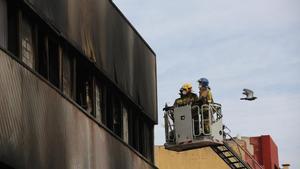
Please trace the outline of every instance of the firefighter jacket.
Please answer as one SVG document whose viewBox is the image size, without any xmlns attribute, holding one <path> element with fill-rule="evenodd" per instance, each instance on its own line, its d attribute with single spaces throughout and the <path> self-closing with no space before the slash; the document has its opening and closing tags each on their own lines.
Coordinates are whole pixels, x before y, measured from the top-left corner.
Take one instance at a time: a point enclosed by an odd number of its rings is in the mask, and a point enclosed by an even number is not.
<svg viewBox="0 0 300 169">
<path fill-rule="evenodd" d="M 203 104 L 208 104 L 213 103 L 213 100 L 212 93 L 209 87 L 202 87 L 200 88 L 199 97 L 199 101 Z"/>
<path fill-rule="evenodd" d="M 175 100 L 174 105 L 176 107 L 184 106 L 190 104 L 194 104 L 198 99 L 198 98 L 196 94 L 191 92 L 191 93 L 186 94 L 188 95 L 183 95 L 179 98 Z"/>
</svg>

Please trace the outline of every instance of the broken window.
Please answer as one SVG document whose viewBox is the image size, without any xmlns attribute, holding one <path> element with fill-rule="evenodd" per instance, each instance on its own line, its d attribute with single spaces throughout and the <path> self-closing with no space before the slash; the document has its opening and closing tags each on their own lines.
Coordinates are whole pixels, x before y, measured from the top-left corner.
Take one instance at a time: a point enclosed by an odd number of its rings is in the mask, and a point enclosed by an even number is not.
<svg viewBox="0 0 300 169">
<path fill-rule="evenodd" d="M 123 120 L 123 139 L 128 145 L 129 141 L 129 134 L 128 119 L 128 107 L 124 104 L 122 104 L 122 108 Z"/>
<path fill-rule="evenodd" d="M 33 29 L 32 25 L 27 17 L 24 16 L 22 20 L 22 30 L 21 47 L 21 59 L 25 64 L 31 68 L 34 68 L 34 52 L 33 33 Z"/>
<path fill-rule="evenodd" d="M 70 55 L 67 49 L 64 49 L 63 52 L 63 70 L 62 85 L 63 93 L 71 98 L 73 97 L 73 64 L 73 57 L 71 56 Z"/>
<path fill-rule="evenodd" d="M 86 61 L 82 60 L 85 58 L 79 58 L 77 62 L 81 64 L 76 64 L 76 82 L 77 80 L 76 87 L 76 99 L 77 103 L 83 107 L 89 114 L 92 114 L 93 110 L 93 87 L 91 71 L 88 68 Z"/>
<path fill-rule="evenodd" d="M 118 92 L 115 88 L 114 86 L 106 86 L 106 108 L 105 110 L 106 126 L 110 129 L 117 135 L 121 138 L 123 138 L 123 114 L 122 109 L 121 98 Z"/>
<path fill-rule="evenodd" d="M 105 121 L 104 104 L 104 96 L 105 96 L 104 94 L 103 85 L 101 85 L 100 81 L 96 80 L 95 81 L 95 109 L 94 116 L 98 122 L 102 122 Z"/>
</svg>

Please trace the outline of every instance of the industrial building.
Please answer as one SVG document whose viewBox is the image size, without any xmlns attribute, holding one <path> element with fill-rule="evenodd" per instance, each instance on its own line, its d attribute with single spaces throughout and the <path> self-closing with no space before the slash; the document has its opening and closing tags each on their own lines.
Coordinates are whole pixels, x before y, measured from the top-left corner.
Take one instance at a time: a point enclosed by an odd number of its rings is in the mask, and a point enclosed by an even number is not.
<svg viewBox="0 0 300 169">
<path fill-rule="evenodd" d="M 154 126 L 157 122 L 157 104 L 156 57 L 154 52 L 120 11 L 111 0 L 0 0 L 0 164 L 0 168 L 17 169 L 69 169 L 73 168 L 82 169 L 155 169 L 154 162 Z"/>
</svg>

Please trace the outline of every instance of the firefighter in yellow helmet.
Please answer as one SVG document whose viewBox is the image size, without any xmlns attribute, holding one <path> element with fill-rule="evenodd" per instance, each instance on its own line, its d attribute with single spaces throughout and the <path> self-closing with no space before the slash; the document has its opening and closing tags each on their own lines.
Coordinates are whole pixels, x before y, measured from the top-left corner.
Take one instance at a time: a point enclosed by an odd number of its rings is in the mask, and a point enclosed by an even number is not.
<svg viewBox="0 0 300 169">
<path fill-rule="evenodd" d="M 197 95 L 196 94 L 192 92 L 192 85 L 189 83 L 185 83 L 185 85 L 184 83 L 180 89 L 180 94 L 179 92 L 180 98 L 176 99 L 174 103 L 175 108 L 176 107 L 183 106 L 190 104 L 194 104 L 198 99 Z"/>
</svg>

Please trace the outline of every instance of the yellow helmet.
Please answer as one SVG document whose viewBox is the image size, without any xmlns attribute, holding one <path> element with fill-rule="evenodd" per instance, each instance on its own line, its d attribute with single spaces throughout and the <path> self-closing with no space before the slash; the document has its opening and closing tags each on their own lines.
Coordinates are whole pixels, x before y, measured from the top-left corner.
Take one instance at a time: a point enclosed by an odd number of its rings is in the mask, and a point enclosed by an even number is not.
<svg viewBox="0 0 300 169">
<path fill-rule="evenodd" d="M 190 91 L 192 89 L 192 85 L 189 83 L 184 83 L 181 88 L 183 90 Z"/>
</svg>

